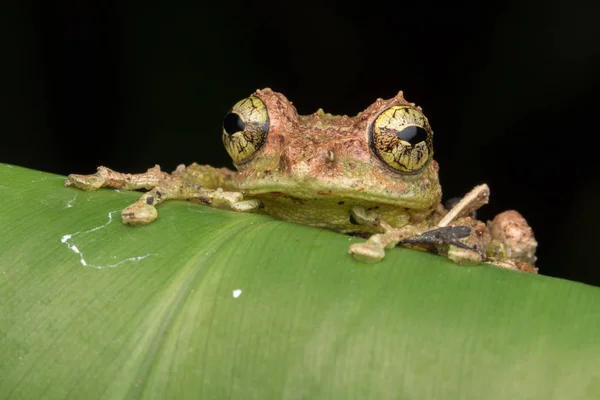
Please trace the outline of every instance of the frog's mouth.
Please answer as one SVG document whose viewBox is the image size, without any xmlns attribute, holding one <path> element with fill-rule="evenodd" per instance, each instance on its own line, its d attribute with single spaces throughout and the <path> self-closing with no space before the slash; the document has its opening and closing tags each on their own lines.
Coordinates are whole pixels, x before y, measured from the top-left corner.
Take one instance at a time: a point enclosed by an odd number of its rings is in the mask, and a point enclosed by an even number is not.
<svg viewBox="0 0 600 400">
<path fill-rule="evenodd" d="M 441 200 L 441 189 L 439 185 L 437 173 L 437 164 L 433 162 L 418 174 L 403 174 L 393 173 L 383 167 L 365 162 L 350 169 L 332 167 L 328 170 L 319 169 L 296 163 L 294 167 L 289 167 L 276 173 L 269 169 L 253 168 L 243 169 L 236 174 L 233 183 L 234 188 L 242 192 L 245 196 L 265 198 L 272 197 L 285 197 L 297 199 L 305 202 L 314 201 L 318 202 L 351 201 L 357 205 L 373 205 L 382 204 L 417 210 L 428 210 Z"/>
<path fill-rule="evenodd" d="M 273 199 L 284 198 L 292 201 L 297 204 L 344 202 L 369 206 L 380 204 L 392 205 L 403 208 L 424 210 L 430 208 L 441 198 L 440 190 L 418 190 L 408 187 L 402 192 L 392 192 L 381 187 L 376 190 L 366 187 L 354 188 L 348 191 L 347 187 L 332 187 L 326 188 L 320 187 L 316 188 L 309 184 L 301 190 L 296 184 L 282 185 L 280 181 L 277 185 L 261 185 L 250 188 L 240 188 L 245 197 L 254 197 L 262 199 L 269 198 Z"/>
</svg>

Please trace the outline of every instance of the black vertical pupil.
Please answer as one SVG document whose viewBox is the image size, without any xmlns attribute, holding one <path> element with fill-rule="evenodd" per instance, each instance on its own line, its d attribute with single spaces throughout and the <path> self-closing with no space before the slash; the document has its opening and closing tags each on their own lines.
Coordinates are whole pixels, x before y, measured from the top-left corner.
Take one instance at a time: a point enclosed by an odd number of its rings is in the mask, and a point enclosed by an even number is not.
<svg viewBox="0 0 600 400">
<path fill-rule="evenodd" d="M 427 136 L 427 132 L 423 128 L 416 126 L 410 126 L 405 128 L 401 131 L 397 133 L 397 137 L 402 140 L 408 142 L 412 145 L 414 145 L 418 143 L 426 140 Z"/>
<path fill-rule="evenodd" d="M 244 130 L 245 124 L 238 114 L 234 113 L 228 113 L 225 117 L 223 121 L 223 127 L 227 133 L 227 134 L 231 135 L 237 132 Z"/>
</svg>

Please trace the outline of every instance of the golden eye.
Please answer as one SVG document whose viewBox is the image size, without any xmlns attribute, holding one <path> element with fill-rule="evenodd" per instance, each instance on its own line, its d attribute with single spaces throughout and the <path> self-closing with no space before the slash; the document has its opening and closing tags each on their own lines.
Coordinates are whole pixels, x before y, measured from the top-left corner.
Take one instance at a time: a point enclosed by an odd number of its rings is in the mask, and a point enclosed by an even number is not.
<svg viewBox="0 0 600 400">
<path fill-rule="evenodd" d="M 382 161 L 395 170 L 405 173 L 415 173 L 424 167 L 433 156 L 433 147 L 432 143 L 433 133 L 425 116 L 416 109 L 408 106 L 395 106 L 387 109 L 378 116 L 370 127 L 369 138 L 371 149 Z"/>
<path fill-rule="evenodd" d="M 251 96 L 236 103 L 228 113 L 223 120 L 222 129 L 222 140 L 227 151 L 233 160 L 234 164 L 241 164 L 250 159 L 260 148 L 264 143 L 267 136 L 269 125 L 269 120 L 266 106 L 262 100 L 255 96 Z"/>
</svg>

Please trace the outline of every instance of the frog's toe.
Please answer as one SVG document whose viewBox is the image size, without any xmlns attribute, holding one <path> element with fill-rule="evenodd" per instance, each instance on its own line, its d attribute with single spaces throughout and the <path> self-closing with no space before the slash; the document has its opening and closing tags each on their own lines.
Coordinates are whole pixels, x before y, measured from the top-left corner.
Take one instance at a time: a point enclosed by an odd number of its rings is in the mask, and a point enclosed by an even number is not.
<svg viewBox="0 0 600 400">
<path fill-rule="evenodd" d="M 254 211 L 260 208 L 262 203 L 258 200 L 254 199 L 249 199 L 251 200 L 238 201 L 232 204 L 231 207 L 234 211 L 243 212 L 247 212 Z"/>
<path fill-rule="evenodd" d="M 447 257 L 453 261 L 457 264 L 462 265 L 474 265 L 484 261 L 485 258 L 483 254 L 473 249 L 466 247 L 460 246 L 450 245 L 448 249 Z"/>
<path fill-rule="evenodd" d="M 379 244 L 375 243 L 363 242 L 365 243 L 355 243 L 349 246 L 349 251 L 353 256 L 353 257 L 359 261 L 367 263 L 375 263 L 381 261 L 385 256 L 385 252 L 384 247 Z"/>
<path fill-rule="evenodd" d="M 157 211 L 155 207 L 147 204 L 134 203 L 122 211 L 121 215 L 123 223 L 131 225 L 136 225 L 147 224 L 151 222 L 157 218 Z"/>
<path fill-rule="evenodd" d="M 89 175 L 69 174 L 65 182 L 65 186 L 74 186 L 80 189 L 89 191 L 93 191 L 101 188 L 104 183 L 104 178 L 97 175 Z"/>
<path fill-rule="evenodd" d="M 536 274 L 538 273 L 538 268 L 534 267 L 534 266 L 517 259 L 500 259 L 488 258 L 485 262 L 488 264 L 493 265 L 504 268 Z"/>
</svg>

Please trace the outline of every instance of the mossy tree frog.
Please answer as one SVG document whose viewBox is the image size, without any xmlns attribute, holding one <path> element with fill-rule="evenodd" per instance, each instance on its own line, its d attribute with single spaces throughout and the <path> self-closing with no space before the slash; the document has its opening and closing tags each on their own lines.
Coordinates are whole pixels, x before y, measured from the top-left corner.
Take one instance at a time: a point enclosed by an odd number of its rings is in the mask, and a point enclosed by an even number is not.
<svg viewBox="0 0 600 400">
<path fill-rule="evenodd" d="M 437 163 L 433 158 L 433 132 L 420 107 L 406 101 L 401 93 L 388 100 L 379 99 L 355 117 L 336 116 L 320 111 L 302 117 L 283 95 L 268 89 L 263 89 L 236 103 L 223 120 L 222 140 L 238 171 L 201 165 L 180 166 L 170 175 L 156 166 L 141 174 L 124 174 L 102 167 L 93 175 L 70 175 L 65 183 L 86 190 L 108 187 L 130 190 L 148 189 L 139 200 L 122 211 L 122 221 L 127 224 L 148 224 L 157 217 L 156 205 L 168 199 L 195 200 L 216 207 L 239 211 L 264 213 L 283 220 L 329 229 L 343 233 L 368 237 L 367 242 L 351 244 L 349 251 L 357 260 L 375 262 L 384 258 L 385 250 L 398 244 L 433 251 L 447 256 L 459 263 L 486 262 L 508 268 L 534 272 L 536 242 L 531 229 L 523 217 L 515 211 L 504 212 L 486 224 L 476 219 L 473 212 L 488 202 L 489 192 L 487 185 L 479 185 L 448 210 L 442 205 Z"/>
</svg>

